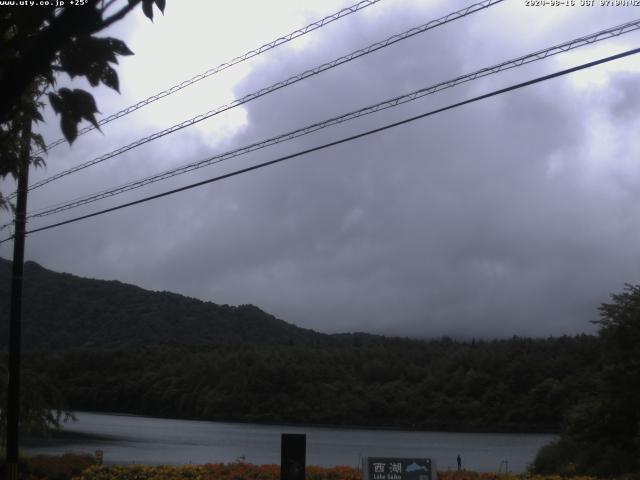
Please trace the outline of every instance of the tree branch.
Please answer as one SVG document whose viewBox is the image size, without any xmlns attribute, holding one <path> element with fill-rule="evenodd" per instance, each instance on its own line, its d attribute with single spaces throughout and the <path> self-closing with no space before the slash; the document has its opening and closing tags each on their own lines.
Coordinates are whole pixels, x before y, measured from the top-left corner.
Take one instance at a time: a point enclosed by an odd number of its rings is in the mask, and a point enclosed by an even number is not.
<svg viewBox="0 0 640 480">
<path fill-rule="evenodd" d="M 115 22 L 123 18 L 141 2 L 141 0 L 134 0 L 114 14 L 104 20 L 100 29 L 101 30 L 109 26 Z"/>
<path fill-rule="evenodd" d="M 103 13 L 106 12 L 107 9 L 117 1 L 118 0 L 109 0 L 104 6 L 104 0 L 103 0 L 103 4 L 101 8 Z"/>
</svg>

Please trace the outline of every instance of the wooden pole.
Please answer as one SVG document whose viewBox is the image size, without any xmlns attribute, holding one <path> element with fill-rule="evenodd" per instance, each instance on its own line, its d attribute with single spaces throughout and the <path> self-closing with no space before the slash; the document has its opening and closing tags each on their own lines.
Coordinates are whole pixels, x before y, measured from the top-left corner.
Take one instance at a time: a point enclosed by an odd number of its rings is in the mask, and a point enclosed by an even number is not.
<svg viewBox="0 0 640 480">
<path fill-rule="evenodd" d="M 10 307 L 9 342 L 9 362 L 8 369 L 9 375 L 7 399 L 6 457 L 8 473 L 7 480 L 19 480 L 19 425 L 20 403 L 20 365 L 21 343 L 22 295 L 27 199 L 29 162 L 30 154 L 31 120 L 25 120 L 22 135 L 22 147 L 19 170 L 16 208 Z"/>
</svg>

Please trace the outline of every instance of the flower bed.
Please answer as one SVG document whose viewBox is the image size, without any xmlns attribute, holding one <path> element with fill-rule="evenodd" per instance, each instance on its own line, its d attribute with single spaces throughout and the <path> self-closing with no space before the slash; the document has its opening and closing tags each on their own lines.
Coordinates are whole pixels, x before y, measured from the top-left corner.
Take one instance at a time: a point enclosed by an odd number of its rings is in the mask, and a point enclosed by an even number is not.
<svg viewBox="0 0 640 480">
<path fill-rule="evenodd" d="M 93 466 L 86 470 L 82 476 L 73 480 L 280 480 L 280 467 L 276 465 L 255 465 L 243 463 L 225 464 L 187 465 L 183 466 L 146 466 L 140 465 L 118 466 Z M 439 472 L 439 480 L 565 480 L 559 476 L 506 475 L 504 474 L 463 471 L 461 472 Z M 311 466 L 306 468 L 306 480 L 362 480 L 362 473 L 356 468 L 342 466 L 338 467 L 319 467 Z M 572 477 L 572 480 L 598 480 L 593 477 Z"/>
<path fill-rule="evenodd" d="M 94 466 L 85 471 L 81 479 L 86 480 L 236 480 L 280 480 L 280 467 L 276 465 L 255 465 L 243 463 L 226 464 L 187 465 L 183 466 L 145 466 L 141 465 L 119 466 Z M 306 480 L 362 480 L 360 471 L 355 468 L 338 466 L 326 468 L 311 466 L 306 468 Z"/>
</svg>

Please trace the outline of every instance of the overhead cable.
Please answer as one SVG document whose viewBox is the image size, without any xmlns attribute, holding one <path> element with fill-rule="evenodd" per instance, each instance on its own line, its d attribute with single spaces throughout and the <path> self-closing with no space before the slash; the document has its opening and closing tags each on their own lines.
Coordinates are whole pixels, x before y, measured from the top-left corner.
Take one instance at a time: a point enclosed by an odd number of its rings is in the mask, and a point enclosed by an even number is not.
<svg viewBox="0 0 640 480">
<path fill-rule="evenodd" d="M 98 121 L 98 126 L 104 125 L 144 107 L 160 99 L 170 95 L 211 76 L 247 60 L 320 28 L 348 15 L 380 2 L 382 0 L 363 0 L 301 28 L 232 59 L 181 82 L 121 110 Z M 47 151 L 65 142 L 65 138 L 60 138 L 46 146 Z M 79 136 L 96 128 L 91 124 L 77 131 Z M 32 154 L 37 155 L 46 151 L 42 149 Z"/>
<path fill-rule="evenodd" d="M 349 54 L 296 75 L 247 95 L 230 103 L 204 113 L 143 138 L 86 162 L 30 185 L 29 190 L 38 188 L 58 179 L 102 162 L 157 139 L 212 117 L 218 114 L 278 90 L 325 71 L 404 40 L 450 22 L 454 21 L 499 3 L 505 0 L 483 0 L 483 1 L 469 6 L 440 18 L 393 36 L 362 49 L 357 50 Z M 15 197 L 15 192 L 8 197 Z"/>
<path fill-rule="evenodd" d="M 453 104 L 396 122 L 308 149 L 218 176 L 158 194 L 81 216 L 30 230 L 25 234 L 30 234 L 51 229 L 140 204 L 212 183 L 289 160 L 295 158 L 377 133 L 462 106 L 502 94 L 588 68 L 639 53 L 640 48 L 636 48 L 624 52 L 536 78 Z M 0 244 L 13 239 L 9 237 L 2 240 Z"/>
<path fill-rule="evenodd" d="M 211 165 L 280 143 L 300 137 L 322 129 L 416 100 L 422 97 L 477 79 L 539 60 L 580 47 L 640 29 L 640 19 L 587 35 L 544 49 L 531 53 L 442 82 L 353 111 L 282 134 L 201 160 L 178 167 L 106 190 L 40 209 L 29 214 L 27 218 L 35 218 L 47 216 L 101 200 L 163 180 Z"/>
</svg>

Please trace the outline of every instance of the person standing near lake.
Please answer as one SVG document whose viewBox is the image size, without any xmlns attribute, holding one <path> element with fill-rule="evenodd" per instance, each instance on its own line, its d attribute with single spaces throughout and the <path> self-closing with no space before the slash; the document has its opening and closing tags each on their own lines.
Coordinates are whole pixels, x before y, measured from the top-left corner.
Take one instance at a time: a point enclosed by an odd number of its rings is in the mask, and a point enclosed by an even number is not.
<svg viewBox="0 0 640 480">
<path fill-rule="evenodd" d="M 457 470 L 460 471 L 461 471 L 461 457 L 459 454 L 457 457 Z"/>
</svg>

